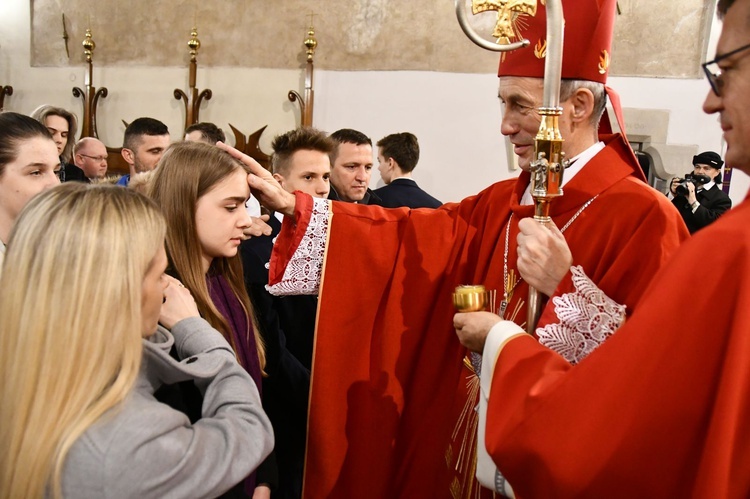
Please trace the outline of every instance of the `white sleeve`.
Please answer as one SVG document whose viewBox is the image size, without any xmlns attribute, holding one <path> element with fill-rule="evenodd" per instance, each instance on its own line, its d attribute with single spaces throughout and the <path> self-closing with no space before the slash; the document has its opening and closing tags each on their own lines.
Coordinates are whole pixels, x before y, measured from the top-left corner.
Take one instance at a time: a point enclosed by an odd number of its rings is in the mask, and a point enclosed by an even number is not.
<svg viewBox="0 0 750 499">
<path fill-rule="evenodd" d="M 572 364 L 578 363 L 598 347 L 624 323 L 626 315 L 626 307 L 617 303 L 610 298 L 587 277 L 580 266 L 573 266 L 571 270 L 575 291 L 553 298 L 554 309 L 559 322 L 535 330 L 541 344 L 555 351 Z"/>
<path fill-rule="evenodd" d="M 480 484 L 505 497 L 514 498 L 514 493 L 510 485 L 497 468 L 486 449 L 485 438 L 488 403 L 494 370 L 500 351 L 509 340 L 517 336 L 526 334 L 522 328 L 510 321 L 500 321 L 489 332 L 485 343 L 480 381 L 480 391 L 478 411 L 479 418 L 477 432 L 477 468 L 476 477 Z"/>
</svg>

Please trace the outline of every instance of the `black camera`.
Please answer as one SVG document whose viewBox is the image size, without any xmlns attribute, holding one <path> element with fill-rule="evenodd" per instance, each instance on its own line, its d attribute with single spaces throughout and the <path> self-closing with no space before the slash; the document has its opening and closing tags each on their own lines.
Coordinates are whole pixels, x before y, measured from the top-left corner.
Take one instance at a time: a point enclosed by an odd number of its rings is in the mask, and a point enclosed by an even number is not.
<svg viewBox="0 0 750 499">
<path fill-rule="evenodd" d="M 696 187 L 709 183 L 712 179 L 706 175 L 700 174 L 691 174 L 689 173 L 685 175 L 685 178 L 680 180 L 675 189 L 676 195 L 688 196 L 689 192 L 687 184 L 692 183 Z"/>
</svg>

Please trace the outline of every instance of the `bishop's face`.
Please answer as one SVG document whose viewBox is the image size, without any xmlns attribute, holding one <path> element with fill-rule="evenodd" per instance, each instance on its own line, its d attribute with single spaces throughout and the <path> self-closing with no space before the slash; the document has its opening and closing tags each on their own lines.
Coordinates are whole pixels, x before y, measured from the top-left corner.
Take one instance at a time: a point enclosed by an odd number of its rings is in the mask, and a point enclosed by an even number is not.
<svg viewBox="0 0 750 499">
<path fill-rule="evenodd" d="M 502 115 L 501 133 L 508 137 L 513 146 L 513 152 L 517 155 L 519 167 L 525 171 L 529 171 L 534 149 L 534 138 L 538 131 L 541 119 L 537 111 L 541 104 L 543 92 L 543 80 L 535 78 L 509 77 L 501 77 L 498 95 L 501 103 Z"/>
<path fill-rule="evenodd" d="M 529 171 L 534 151 L 534 139 L 540 127 L 541 119 L 537 109 L 542 105 L 544 88 L 543 79 L 527 77 L 500 77 L 498 96 L 501 102 L 502 114 L 501 133 L 508 137 L 513 146 L 513 152 L 517 155 L 519 167 L 525 171 Z M 564 139 L 572 138 L 569 114 L 572 113 L 572 104 L 567 101 L 559 103 L 563 110 L 558 122 L 560 132 L 564 140 L 562 150 L 569 157 L 581 151 L 575 150 L 574 143 Z"/>
</svg>

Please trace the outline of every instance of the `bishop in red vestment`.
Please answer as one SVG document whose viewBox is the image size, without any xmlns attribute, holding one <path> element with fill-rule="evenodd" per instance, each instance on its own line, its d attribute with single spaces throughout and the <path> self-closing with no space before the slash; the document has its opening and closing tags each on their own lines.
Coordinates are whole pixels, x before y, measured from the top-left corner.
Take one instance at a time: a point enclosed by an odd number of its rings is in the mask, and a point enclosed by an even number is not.
<svg viewBox="0 0 750 499">
<path fill-rule="evenodd" d="M 458 424 L 462 418 L 472 418 L 476 396 L 466 397 L 471 373 L 462 362 L 465 354 L 453 335 L 451 293 L 458 284 L 479 283 L 498 290 L 503 288 L 505 261 L 513 269 L 516 253 L 517 220 L 533 215 L 533 206 L 518 204 L 529 178 L 524 172 L 518 181 L 499 182 L 473 198 L 435 210 L 384 209 L 335 202 L 329 215 L 327 203 L 297 193 L 295 218 L 298 224 L 283 226 L 276 247 L 307 248 L 302 235 L 312 218 L 328 220 L 327 244 L 320 245 L 325 252 L 313 367 L 305 491 L 306 497 L 419 497 L 423 492 L 432 497 L 449 497 L 454 479 L 461 485 L 472 482 L 474 426 Z M 604 147 L 565 188 L 565 195 L 552 208 L 552 218 L 559 227 L 571 222 L 565 233 L 572 252 L 574 268 L 580 268 L 606 294 L 631 310 L 662 263 L 670 256 L 687 233 L 678 214 L 664 196 L 641 183 L 625 158 L 630 154 L 621 138 L 612 136 Z M 304 279 L 304 274 L 277 263 L 286 257 L 279 253 L 270 277 L 271 283 Z M 569 330 L 569 341 L 575 341 L 575 322 L 561 321 L 550 304 L 545 310 L 539 326 L 552 325 Z M 523 280 L 514 291 L 508 310 L 517 310 L 518 317 L 525 318 L 527 286 Z M 554 295 L 564 295 L 575 290 L 571 270 Z"/>
<path fill-rule="evenodd" d="M 528 277 L 518 267 L 518 221 L 533 214 L 533 206 L 525 201 L 530 177 L 525 170 L 518 179 L 497 183 L 476 196 L 433 210 L 389 209 L 315 200 L 298 192 L 295 201 L 283 198 L 259 168 L 250 185 L 269 206 L 293 216 L 286 219 L 274 249 L 269 277 L 272 293 L 320 292 L 312 377 L 304 496 L 349 498 L 418 497 L 475 497 L 479 492 L 474 476 L 476 456 L 476 404 L 479 385 L 465 361 L 466 352 L 453 333 L 452 291 L 460 284 L 483 284 L 502 296 L 507 289 L 505 317 L 524 321 Z M 550 300 L 540 320 L 540 339 L 580 359 L 608 337 L 634 307 L 655 273 L 688 235 L 680 216 L 664 196 L 646 185 L 631 149 L 620 135 L 597 135 L 597 122 L 603 106 L 606 74 L 615 0 L 568 0 L 566 14 L 566 39 L 570 45 L 562 76 L 572 80 L 562 101 L 561 129 L 567 158 L 575 160 L 567 175 L 563 196 L 552 205 L 552 219 L 563 232 L 571 253 L 547 294 L 563 297 L 585 287 L 593 292 L 582 305 L 560 314 Z M 500 97 L 505 107 L 502 130 L 514 143 L 520 166 L 527 170 L 539 121 L 534 109 L 541 104 L 543 61 L 530 47 L 525 53 L 509 53 L 500 65 Z M 595 323 L 584 313 L 598 306 L 598 293 L 608 296 L 622 314 L 606 324 Z M 557 249 L 545 231 L 531 238 L 537 245 L 521 245 L 524 251 Z M 528 37 L 544 33 L 544 8 L 528 21 Z"/>
</svg>

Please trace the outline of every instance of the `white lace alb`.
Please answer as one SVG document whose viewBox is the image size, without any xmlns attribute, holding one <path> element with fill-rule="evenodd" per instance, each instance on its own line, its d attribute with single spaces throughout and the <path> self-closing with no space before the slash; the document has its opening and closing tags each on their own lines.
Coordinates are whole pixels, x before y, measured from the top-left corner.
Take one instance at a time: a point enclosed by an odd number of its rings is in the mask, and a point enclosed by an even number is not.
<svg viewBox="0 0 750 499">
<path fill-rule="evenodd" d="M 299 245 L 285 269 L 283 277 L 279 283 L 265 287 L 274 296 L 300 295 L 317 295 L 319 290 L 329 222 L 329 201 L 321 198 L 313 198 L 313 205 L 312 214 L 304 235 Z"/>
<path fill-rule="evenodd" d="M 552 298 L 555 313 L 560 323 L 550 324 L 536 330 L 541 344 L 555 351 L 572 364 L 576 364 L 591 353 L 619 328 L 625 320 L 626 308 L 605 295 L 585 274 L 581 266 L 572 266 L 571 271 L 575 291 Z"/>
</svg>

